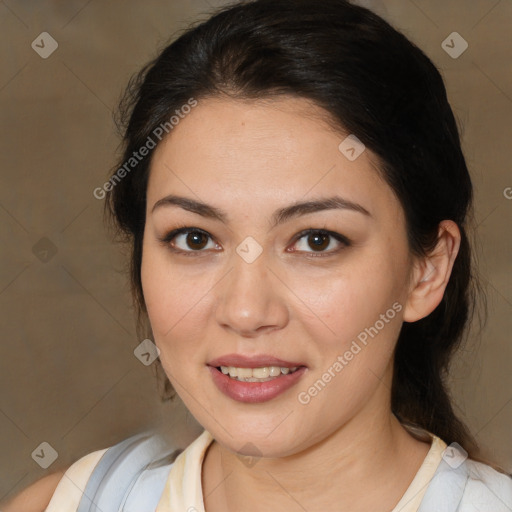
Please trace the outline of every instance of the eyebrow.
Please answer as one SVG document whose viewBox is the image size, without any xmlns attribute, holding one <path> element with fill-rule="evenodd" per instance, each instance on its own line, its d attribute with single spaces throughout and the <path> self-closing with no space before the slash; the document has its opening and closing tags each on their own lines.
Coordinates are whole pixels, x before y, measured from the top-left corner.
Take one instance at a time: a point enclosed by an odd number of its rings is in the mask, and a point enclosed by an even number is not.
<svg viewBox="0 0 512 512">
<path fill-rule="evenodd" d="M 271 226 L 274 227 L 292 218 L 320 211 L 336 209 L 346 210 L 358 212 L 368 217 L 372 218 L 371 213 L 361 205 L 338 196 L 331 197 L 297 203 L 279 209 L 274 212 L 271 221 Z M 228 216 L 224 211 L 203 202 L 180 196 L 174 195 L 169 195 L 162 198 L 155 203 L 151 211 L 152 214 L 157 208 L 168 206 L 176 206 L 201 216 L 218 220 L 226 224 L 228 223 Z"/>
</svg>

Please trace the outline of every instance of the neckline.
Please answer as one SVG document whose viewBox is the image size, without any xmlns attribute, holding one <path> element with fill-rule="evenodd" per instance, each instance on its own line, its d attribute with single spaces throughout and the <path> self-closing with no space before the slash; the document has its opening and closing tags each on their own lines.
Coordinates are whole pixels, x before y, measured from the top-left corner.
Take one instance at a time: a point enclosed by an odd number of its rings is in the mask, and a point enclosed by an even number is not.
<svg viewBox="0 0 512 512">
<path fill-rule="evenodd" d="M 205 512 L 202 485 L 202 470 L 205 454 L 214 439 L 210 431 L 204 430 L 176 459 L 172 465 L 161 497 L 155 512 L 170 512 L 176 510 L 194 510 L 198 512 Z M 391 512 L 411 512 L 416 511 L 432 477 L 442 458 L 442 454 L 447 444 L 434 434 L 428 433 L 432 439 L 430 449 L 409 486 L 400 500 Z"/>
<path fill-rule="evenodd" d="M 437 436 L 431 433 L 424 431 L 431 436 L 431 445 L 420 467 L 400 500 L 391 512 L 416 512 L 433 477 L 442 459 L 442 456 L 447 446 L 445 442 Z"/>
</svg>

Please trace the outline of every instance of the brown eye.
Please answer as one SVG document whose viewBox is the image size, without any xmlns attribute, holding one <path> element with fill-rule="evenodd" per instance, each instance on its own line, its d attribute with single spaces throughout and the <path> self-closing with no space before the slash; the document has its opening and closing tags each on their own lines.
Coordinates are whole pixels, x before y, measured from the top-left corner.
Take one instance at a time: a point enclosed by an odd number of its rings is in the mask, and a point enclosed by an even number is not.
<svg viewBox="0 0 512 512">
<path fill-rule="evenodd" d="M 307 256 L 327 256 L 337 253 L 344 248 L 351 245 L 350 240 L 341 234 L 324 230 L 310 229 L 302 232 L 296 236 L 294 247 L 303 239 L 305 240 L 304 247 L 298 250 L 295 248 L 290 252 L 298 252 L 303 253 Z M 186 256 L 198 256 L 205 252 L 209 240 L 212 240 L 209 234 L 197 228 L 183 227 L 172 231 L 159 240 L 164 246 L 177 253 L 180 253 Z M 330 250 L 325 250 L 330 247 L 333 241 L 335 248 Z M 214 249 L 218 247 L 212 241 Z"/>
<path fill-rule="evenodd" d="M 193 249 L 198 250 L 204 248 L 207 243 L 207 236 L 203 233 L 195 231 L 190 231 L 185 237 L 185 242 L 187 246 Z"/>
<path fill-rule="evenodd" d="M 315 252 L 320 256 L 327 256 L 338 252 L 342 249 L 351 245 L 350 240 L 343 236 L 337 233 L 323 230 L 318 230 L 310 229 L 297 234 L 295 246 L 300 246 L 303 238 L 305 241 L 300 248 L 293 249 L 293 252 L 302 252 L 310 256 L 316 256 Z M 325 250 L 330 246 L 333 241 L 335 246 L 329 250 Z M 336 244 L 339 247 L 336 249 Z"/>
<path fill-rule="evenodd" d="M 193 228 L 180 228 L 172 231 L 159 240 L 165 246 L 176 252 L 179 252 L 188 255 L 195 253 L 202 253 L 211 238 L 206 232 Z"/>
<path fill-rule="evenodd" d="M 329 246 L 330 236 L 326 234 L 320 233 L 310 234 L 308 237 L 308 242 L 313 249 L 318 250 L 322 250 Z"/>
</svg>

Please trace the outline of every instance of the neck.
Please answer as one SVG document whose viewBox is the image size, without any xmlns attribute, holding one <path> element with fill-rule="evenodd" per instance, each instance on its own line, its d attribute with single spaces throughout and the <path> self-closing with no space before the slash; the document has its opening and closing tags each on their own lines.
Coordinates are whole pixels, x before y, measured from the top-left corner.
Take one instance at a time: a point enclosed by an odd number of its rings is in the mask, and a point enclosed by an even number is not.
<svg viewBox="0 0 512 512">
<path fill-rule="evenodd" d="M 242 463 L 237 454 L 213 441 L 205 455 L 203 466 L 203 494 L 206 512 L 243 510 L 248 512 L 270 507 L 275 510 L 332 510 L 332 504 L 337 503 L 336 509 L 353 512 L 375 509 L 392 510 L 409 486 L 430 448 L 430 444 L 419 441 L 407 432 L 390 410 L 390 403 L 376 393 L 361 411 L 348 422 L 316 444 L 291 456 L 280 458 L 260 458 L 254 466 L 248 467 Z"/>
</svg>

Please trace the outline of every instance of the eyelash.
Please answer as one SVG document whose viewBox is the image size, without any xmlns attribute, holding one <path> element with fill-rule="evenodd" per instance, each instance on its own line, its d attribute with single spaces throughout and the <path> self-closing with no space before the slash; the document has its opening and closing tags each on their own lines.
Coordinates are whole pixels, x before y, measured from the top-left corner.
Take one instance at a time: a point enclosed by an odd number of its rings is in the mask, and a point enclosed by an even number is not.
<svg viewBox="0 0 512 512">
<path fill-rule="evenodd" d="M 338 233 L 322 229 L 308 229 L 300 232 L 294 237 L 293 244 L 295 244 L 302 238 L 310 234 L 328 235 L 344 245 L 346 247 L 341 247 L 340 249 L 317 253 L 313 252 L 296 251 L 296 252 L 305 254 L 309 257 L 315 258 L 320 257 L 326 257 L 338 253 L 344 248 L 351 246 L 351 241 L 346 237 Z M 187 234 L 196 232 L 205 235 L 213 240 L 211 236 L 205 231 L 198 228 L 186 226 L 180 226 L 158 239 L 160 243 L 173 252 L 187 256 L 195 257 L 200 255 L 205 252 L 204 250 L 186 251 L 172 247 L 171 242 L 174 238 L 181 234 Z"/>
</svg>

